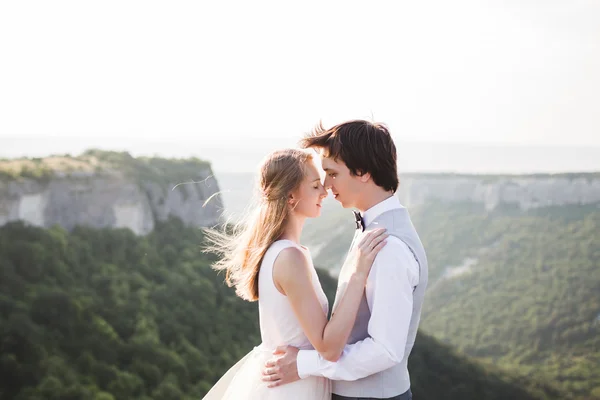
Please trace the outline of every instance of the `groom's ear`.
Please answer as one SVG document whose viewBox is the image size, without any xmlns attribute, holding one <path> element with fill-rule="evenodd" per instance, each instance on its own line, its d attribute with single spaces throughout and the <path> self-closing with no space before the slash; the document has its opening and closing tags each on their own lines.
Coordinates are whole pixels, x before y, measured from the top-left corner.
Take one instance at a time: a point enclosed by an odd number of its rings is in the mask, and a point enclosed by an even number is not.
<svg viewBox="0 0 600 400">
<path fill-rule="evenodd" d="M 371 178 L 371 177 L 370 173 L 366 172 L 367 173 L 362 173 L 359 176 L 360 181 L 364 183 L 368 182 Z"/>
</svg>

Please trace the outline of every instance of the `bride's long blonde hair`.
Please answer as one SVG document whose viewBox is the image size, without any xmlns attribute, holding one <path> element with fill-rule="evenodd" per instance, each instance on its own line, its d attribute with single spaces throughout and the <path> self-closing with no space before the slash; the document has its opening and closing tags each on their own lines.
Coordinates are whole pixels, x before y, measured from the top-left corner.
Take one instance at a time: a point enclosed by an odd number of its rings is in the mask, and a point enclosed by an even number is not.
<svg viewBox="0 0 600 400">
<path fill-rule="evenodd" d="M 311 154 L 301 150 L 293 149 L 284 149 L 272 153 L 261 163 L 256 196 L 258 200 L 258 206 L 255 210 L 247 212 L 245 217 L 233 229 L 233 233 L 229 234 L 225 231 L 206 230 L 210 246 L 205 250 L 216 253 L 222 257 L 212 266 L 216 270 L 226 270 L 226 281 L 229 286 L 235 286 L 236 294 L 244 300 L 253 301 L 258 300 L 258 274 L 262 260 L 267 250 L 274 241 L 278 240 L 283 233 L 291 211 L 289 203 L 289 194 L 299 187 L 306 174 L 306 163 L 312 159 Z"/>
</svg>

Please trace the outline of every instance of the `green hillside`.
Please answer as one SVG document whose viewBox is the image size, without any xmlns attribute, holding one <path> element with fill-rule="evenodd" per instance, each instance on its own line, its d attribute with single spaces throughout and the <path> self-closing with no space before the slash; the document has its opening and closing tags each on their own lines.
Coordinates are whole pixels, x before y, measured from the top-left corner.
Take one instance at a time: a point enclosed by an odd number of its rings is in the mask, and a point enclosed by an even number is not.
<svg viewBox="0 0 600 400">
<path fill-rule="evenodd" d="M 423 331 L 471 356 L 519 372 L 522 376 L 535 377 L 553 382 L 582 399 L 600 398 L 600 209 L 598 205 L 548 207 L 526 211 L 507 205 L 488 212 L 479 204 L 431 202 L 410 210 L 412 218 L 427 251 L 430 268 L 430 282 L 421 324 Z M 317 248 L 316 264 L 334 270 L 338 268 L 352 238 L 353 230 L 351 212 L 329 204 L 322 218 L 310 221 L 304 240 Z"/>
<path fill-rule="evenodd" d="M 158 225 L 155 232 L 145 237 L 136 237 L 128 230 L 97 230 L 79 228 L 69 233 L 60 228 L 46 230 L 15 223 L 0 227 L 0 399 L 29 399 L 146 399 L 200 399 L 228 367 L 259 342 L 257 304 L 240 301 L 223 283 L 223 278 L 210 269 L 212 256 L 200 252 L 202 236 L 198 230 L 186 228 L 177 220 Z M 468 360 L 428 336 L 420 335 L 410 364 L 416 399 L 562 399 L 570 397 L 541 381 L 526 379 Z M 330 298 L 335 290 L 335 281 L 322 273 L 322 282 Z"/>
<path fill-rule="evenodd" d="M 415 211 L 415 223 L 419 227 L 437 277 L 446 272 L 441 266 L 458 266 L 467 258 L 471 258 L 472 265 L 456 277 L 442 280 L 431 286 L 424 309 L 422 328 L 444 342 L 456 346 L 467 354 L 486 359 L 505 366 L 518 366 L 523 373 L 559 382 L 567 390 L 581 396 L 600 396 L 600 209 L 595 205 L 544 208 L 527 212 L 509 208 L 488 212 L 472 205 L 450 206 L 437 203 Z"/>
</svg>

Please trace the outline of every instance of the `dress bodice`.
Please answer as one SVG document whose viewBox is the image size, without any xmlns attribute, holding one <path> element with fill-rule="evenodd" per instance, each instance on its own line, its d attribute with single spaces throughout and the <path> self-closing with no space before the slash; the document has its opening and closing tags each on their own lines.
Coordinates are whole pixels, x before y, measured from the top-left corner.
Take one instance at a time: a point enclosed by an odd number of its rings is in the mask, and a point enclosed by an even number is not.
<svg viewBox="0 0 600 400">
<path fill-rule="evenodd" d="M 303 349 L 312 348 L 312 347 L 295 314 L 287 297 L 278 291 L 273 280 L 273 265 L 282 250 L 291 247 L 296 247 L 304 253 L 310 265 L 313 287 L 322 307 L 322 312 L 327 316 L 328 308 L 328 301 L 322 289 L 308 249 L 289 240 L 278 240 L 271 245 L 265 254 L 260 268 L 258 281 L 260 325 L 263 348 L 273 349 L 281 345 L 289 345 Z"/>
</svg>

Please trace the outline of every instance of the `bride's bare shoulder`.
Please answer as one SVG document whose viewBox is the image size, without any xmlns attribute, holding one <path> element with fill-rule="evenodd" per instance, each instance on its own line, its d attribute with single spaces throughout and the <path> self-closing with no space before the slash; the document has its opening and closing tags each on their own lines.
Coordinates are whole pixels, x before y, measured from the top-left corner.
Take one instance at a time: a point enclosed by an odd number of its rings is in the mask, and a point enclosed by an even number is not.
<svg viewBox="0 0 600 400">
<path fill-rule="evenodd" d="M 299 279 L 307 275 L 307 271 L 309 271 L 310 265 L 306 256 L 302 250 L 294 246 L 282 249 L 275 260 L 273 267 L 273 275 L 276 280 L 284 280 Z"/>
</svg>

